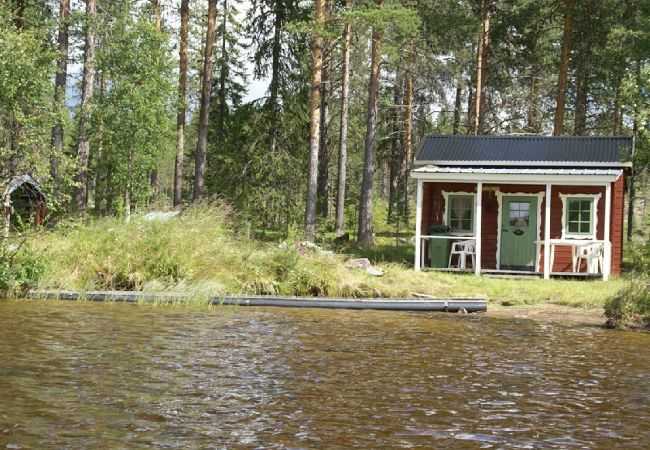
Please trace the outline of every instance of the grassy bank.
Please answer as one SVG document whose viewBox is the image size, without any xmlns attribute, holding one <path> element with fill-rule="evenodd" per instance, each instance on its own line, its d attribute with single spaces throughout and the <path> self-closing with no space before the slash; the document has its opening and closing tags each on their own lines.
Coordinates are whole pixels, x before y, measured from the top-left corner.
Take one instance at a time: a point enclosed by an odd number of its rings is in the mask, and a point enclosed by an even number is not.
<svg viewBox="0 0 650 450">
<path fill-rule="evenodd" d="M 332 254 L 303 246 L 295 246 L 296 239 L 264 241 L 246 237 L 245 226 L 239 226 L 220 209 L 203 207 L 187 209 L 181 216 L 165 221 L 146 221 L 137 216 L 129 225 L 118 219 L 100 219 L 89 224 L 59 227 L 41 234 L 32 240 L 32 246 L 43 262 L 42 274 L 37 287 L 43 289 L 96 290 L 126 290 L 188 292 L 200 295 L 232 293 L 354 297 L 410 297 L 417 293 L 435 296 L 487 296 L 490 301 L 513 305 L 546 302 L 574 306 L 599 307 L 623 286 L 622 281 L 574 281 L 510 280 L 479 278 L 474 276 L 428 272 L 416 273 L 405 260 L 410 245 L 388 236 L 380 239 L 376 248 L 363 250 L 357 249 L 351 244 L 322 244 L 323 248 L 335 248 Z M 373 277 L 362 270 L 346 268 L 345 259 L 367 254 L 385 274 L 381 277 Z"/>
<path fill-rule="evenodd" d="M 640 278 L 631 282 L 613 296 L 606 301 L 604 307 L 607 318 L 607 326 L 614 328 L 635 329 L 642 329 L 650 331 L 650 280 L 644 278 Z"/>
</svg>

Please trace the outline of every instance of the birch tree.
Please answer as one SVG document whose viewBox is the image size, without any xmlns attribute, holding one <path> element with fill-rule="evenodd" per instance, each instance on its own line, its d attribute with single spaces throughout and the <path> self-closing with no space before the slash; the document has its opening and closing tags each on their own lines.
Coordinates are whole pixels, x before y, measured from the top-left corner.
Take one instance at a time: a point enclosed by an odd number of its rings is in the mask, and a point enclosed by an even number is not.
<svg viewBox="0 0 650 450">
<path fill-rule="evenodd" d="M 177 120 L 176 127 L 176 154 L 174 167 L 173 186 L 173 206 L 176 208 L 180 207 L 182 200 L 183 176 L 184 151 L 185 143 L 186 107 L 186 97 L 187 81 L 188 57 L 189 17 L 190 13 L 189 6 L 189 0 L 181 0 L 180 15 L 181 17 L 179 39 L 179 67 L 178 90 Z"/>
<path fill-rule="evenodd" d="M 91 112 L 91 100 L 93 95 L 95 70 L 95 29 L 96 7 L 95 0 L 86 0 L 86 5 L 84 55 L 82 90 L 77 133 L 77 155 L 76 160 L 77 168 L 75 201 L 75 205 L 78 213 L 84 214 L 87 204 L 88 165 L 90 152 L 89 120 Z"/>
</svg>

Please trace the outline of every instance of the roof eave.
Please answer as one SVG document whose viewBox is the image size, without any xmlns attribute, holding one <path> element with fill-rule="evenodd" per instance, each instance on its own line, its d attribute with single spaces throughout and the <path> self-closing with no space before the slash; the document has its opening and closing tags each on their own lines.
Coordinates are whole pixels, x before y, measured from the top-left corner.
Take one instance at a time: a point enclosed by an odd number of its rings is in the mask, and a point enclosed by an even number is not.
<svg viewBox="0 0 650 450">
<path fill-rule="evenodd" d="M 464 183 L 471 183 L 482 182 L 496 184 L 520 184 L 543 185 L 548 183 L 568 185 L 601 185 L 615 182 L 621 175 L 621 173 L 617 174 L 521 174 L 503 174 L 489 173 L 485 174 L 475 173 L 455 173 L 425 172 L 411 171 L 411 177 L 418 180 L 435 182 Z"/>
<path fill-rule="evenodd" d="M 462 166 L 491 167 L 582 167 L 586 168 L 597 167 L 601 168 L 605 167 L 614 168 L 632 168 L 632 162 L 594 162 L 572 161 L 480 161 L 476 160 L 472 161 L 454 161 L 416 160 L 414 164 L 418 166 L 432 165 L 439 166 Z"/>
</svg>

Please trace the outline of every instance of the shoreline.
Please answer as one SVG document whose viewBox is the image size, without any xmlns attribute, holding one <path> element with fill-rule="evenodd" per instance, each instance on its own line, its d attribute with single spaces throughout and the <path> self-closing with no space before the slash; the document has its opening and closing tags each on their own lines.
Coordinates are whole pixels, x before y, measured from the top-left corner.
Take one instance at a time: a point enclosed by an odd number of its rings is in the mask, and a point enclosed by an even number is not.
<svg viewBox="0 0 650 450">
<path fill-rule="evenodd" d="M 295 297 L 228 295 L 220 295 L 197 299 L 187 295 L 165 292 L 112 291 L 94 291 L 32 290 L 24 297 L 34 300 L 50 299 L 72 301 L 117 302 L 133 303 L 196 304 L 231 306 L 259 306 L 313 308 L 350 309 L 362 310 L 366 309 L 400 311 L 427 311 L 457 313 L 463 308 L 468 312 L 487 317 L 510 319 L 525 319 L 565 325 L 596 327 L 603 327 L 606 319 L 602 308 L 570 306 L 544 302 L 525 305 L 503 306 L 496 302 L 492 303 L 483 298 L 433 298 L 429 299 L 417 298 L 392 299 L 388 298 L 375 299 L 371 298 L 355 299 L 315 297 Z"/>
<path fill-rule="evenodd" d="M 562 305 L 546 302 L 542 302 L 528 305 L 504 306 L 498 305 L 490 305 L 487 311 L 481 314 L 488 317 L 526 319 L 557 324 L 572 325 L 595 327 L 603 327 L 606 320 L 603 309 L 590 307 L 586 308 Z"/>
</svg>

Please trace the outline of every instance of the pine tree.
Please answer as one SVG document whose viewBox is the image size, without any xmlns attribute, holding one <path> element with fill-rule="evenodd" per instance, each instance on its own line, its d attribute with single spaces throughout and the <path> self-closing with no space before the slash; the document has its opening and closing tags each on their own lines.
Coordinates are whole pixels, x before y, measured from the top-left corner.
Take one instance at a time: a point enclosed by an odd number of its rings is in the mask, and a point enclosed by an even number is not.
<svg viewBox="0 0 650 450">
<path fill-rule="evenodd" d="M 213 63 L 213 50 L 215 39 L 217 4 L 217 0 L 209 0 L 204 53 L 203 71 L 201 81 L 201 95 L 199 115 L 199 124 L 195 165 L 195 174 L 193 194 L 193 201 L 198 202 L 202 200 L 206 165 L 206 161 L 208 129 L 211 95 Z"/>
<path fill-rule="evenodd" d="M 309 114 L 310 130 L 308 172 L 307 194 L 305 218 L 305 237 L 307 241 L 315 242 L 316 224 L 317 182 L 318 178 L 318 158 L 320 139 L 320 112 L 323 53 L 323 38 L 321 34 L 325 20 L 324 9 L 324 0 L 315 0 L 315 31 L 313 39 L 312 52 L 311 97 Z"/>
</svg>

